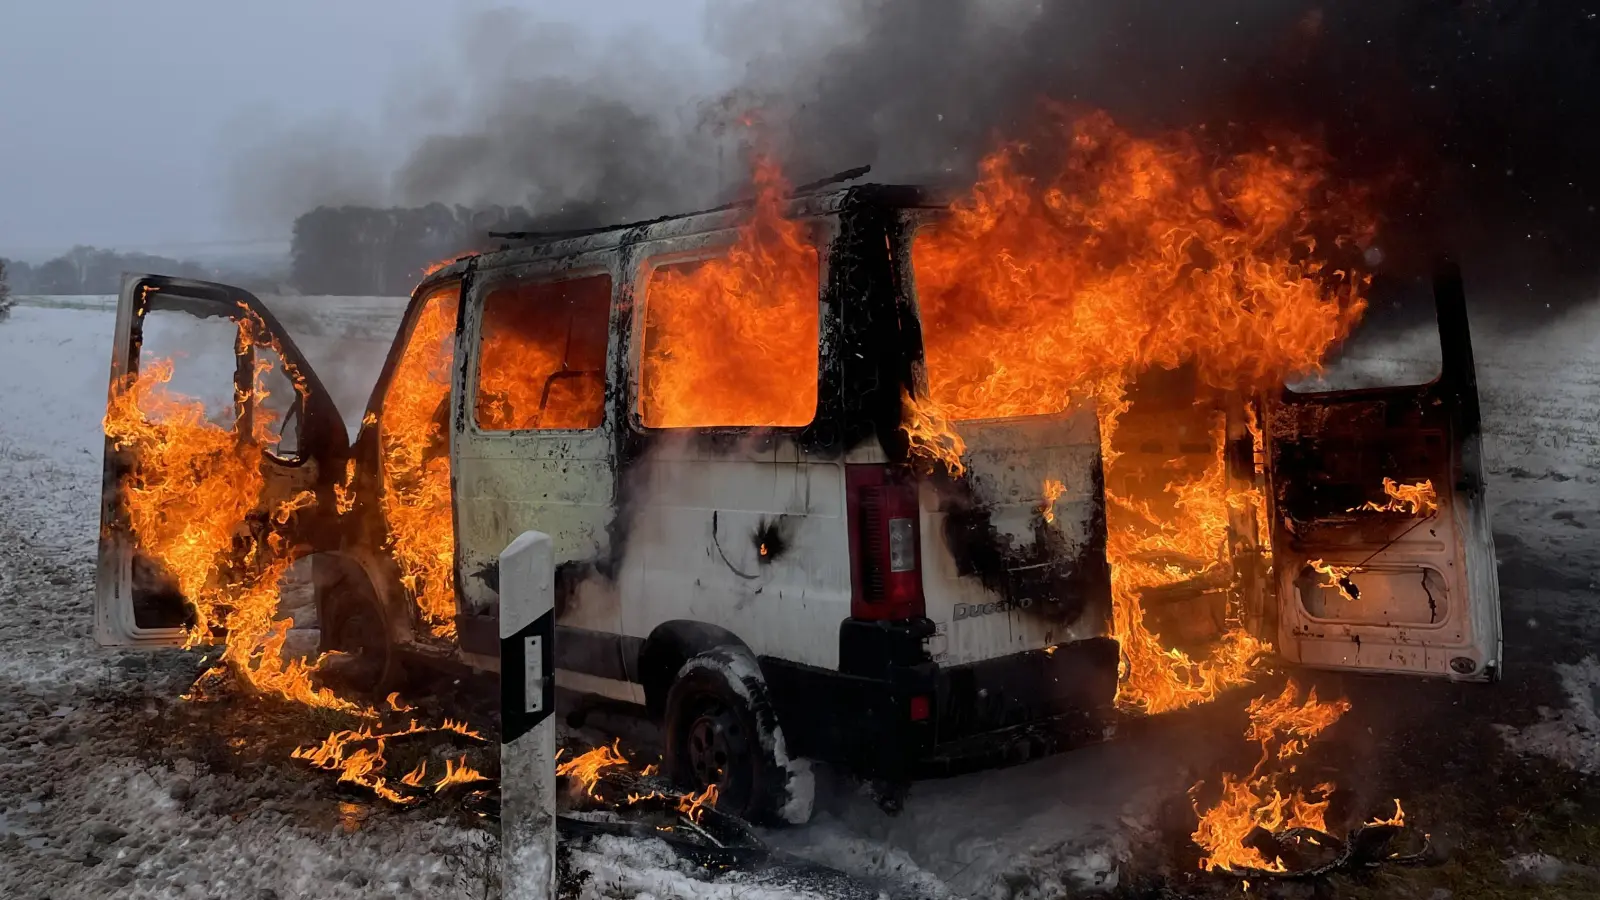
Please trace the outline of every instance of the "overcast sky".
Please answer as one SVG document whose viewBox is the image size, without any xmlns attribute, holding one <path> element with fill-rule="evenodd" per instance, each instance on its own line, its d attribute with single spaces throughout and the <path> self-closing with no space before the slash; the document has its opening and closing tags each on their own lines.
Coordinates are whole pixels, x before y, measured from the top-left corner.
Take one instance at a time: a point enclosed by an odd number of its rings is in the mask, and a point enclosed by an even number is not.
<svg viewBox="0 0 1600 900">
<path fill-rule="evenodd" d="M 520 6 L 548 20 L 568 22 L 598 33 L 646 28 L 692 48 L 701 38 L 703 0 L 527 0 L 491 4 L 474 0 L 273 0 L 251 4 L 237 0 L 58 0 L 36 3 L 11 0 L 0 9 L 0 255 L 26 259 L 55 254 L 77 243 L 186 256 L 271 248 L 288 235 L 264 234 L 226 211 L 224 176 L 239 135 L 226 134 L 255 120 L 286 122 L 339 118 L 374 120 L 408 65 L 457 41 L 467 15 L 492 6 Z"/>
</svg>

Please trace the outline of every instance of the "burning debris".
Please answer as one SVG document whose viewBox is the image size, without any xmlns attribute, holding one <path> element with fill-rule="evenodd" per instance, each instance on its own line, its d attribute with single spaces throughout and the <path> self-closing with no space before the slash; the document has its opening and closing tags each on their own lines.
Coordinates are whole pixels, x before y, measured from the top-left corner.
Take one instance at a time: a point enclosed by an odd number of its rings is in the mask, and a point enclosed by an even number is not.
<svg viewBox="0 0 1600 900">
<path fill-rule="evenodd" d="M 489 780 L 485 776 L 467 764 L 465 754 L 456 760 L 446 760 L 446 772 L 433 787 L 433 791 L 437 793 L 451 786 Z"/>
<path fill-rule="evenodd" d="M 715 804 L 718 796 L 718 787 L 714 784 L 708 786 L 698 794 L 684 795 L 679 800 L 677 808 L 691 823 L 698 825 L 704 817 L 705 809 Z"/>
<path fill-rule="evenodd" d="M 1199 821 L 1191 839 L 1209 854 L 1200 861 L 1203 869 L 1245 879 L 1311 879 L 1345 869 L 1388 863 L 1407 864 L 1424 861 L 1429 851 L 1427 846 L 1412 854 L 1390 852 L 1389 846 L 1405 825 L 1404 810 L 1397 798 L 1393 816 L 1368 820 L 1341 839 L 1328 832 L 1325 817 L 1335 785 L 1323 782 L 1302 790 L 1291 785 L 1296 769 L 1293 761 L 1306 753 L 1309 743 L 1351 709 L 1348 701 L 1320 701 L 1313 687 L 1301 699 L 1298 687 L 1291 679 L 1276 699 L 1257 698 L 1249 705 L 1250 724 L 1245 737 L 1261 745 L 1261 754 L 1253 770 L 1245 777 L 1223 774 L 1220 797 L 1213 805 L 1202 809 L 1198 799 L 1204 783 L 1197 783 L 1190 791 Z"/>
<path fill-rule="evenodd" d="M 1343 598 L 1351 602 L 1355 602 L 1359 600 L 1360 593 L 1358 588 L 1349 576 L 1360 570 L 1360 566 L 1338 566 L 1326 563 L 1322 558 L 1307 561 L 1308 566 L 1317 573 L 1328 579 L 1327 583 L 1336 589 Z"/>
<path fill-rule="evenodd" d="M 394 782 L 380 773 L 388 767 L 384 752 L 387 742 L 411 736 L 445 732 L 466 735 L 479 740 L 483 738 L 448 719 L 438 728 L 420 726 L 414 719 L 391 731 L 374 731 L 371 726 L 332 732 L 319 744 L 299 747 L 291 754 L 292 758 L 305 761 L 317 768 L 340 772 L 339 781 L 364 787 L 380 798 L 401 806 L 419 803 L 423 797 L 422 791 L 426 786 L 435 794 L 455 785 L 489 781 L 488 777 L 469 765 L 465 754 L 454 760 L 446 759 L 444 774 L 430 786 L 425 784 L 427 769 L 426 759 L 420 760 L 414 768 Z"/>
<path fill-rule="evenodd" d="M 626 767 L 630 763 L 620 752 L 620 738 L 611 745 L 602 745 L 565 762 L 559 762 L 559 753 L 556 772 L 557 776 L 571 778 L 584 794 L 597 801 L 603 801 L 597 790 L 601 774 L 606 769 L 616 767 Z"/>
<path fill-rule="evenodd" d="M 355 459 L 350 459 L 347 463 L 343 481 L 333 486 L 336 503 L 336 510 L 341 516 L 349 513 L 355 506 L 356 499 L 353 489 L 353 485 L 355 474 Z"/>
<path fill-rule="evenodd" d="M 1313 687 L 1301 698 L 1298 687 L 1291 679 L 1276 699 L 1256 698 L 1248 707 L 1250 722 L 1245 738 L 1261 745 L 1261 757 L 1246 777 L 1222 776 L 1222 796 L 1215 805 L 1203 810 L 1195 803 L 1199 822 L 1192 839 L 1210 854 L 1200 862 L 1204 869 L 1283 870 L 1279 861 L 1266 859 L 1259 850 L 1246 842 L 1258 829 L 1276 833 L 1292 827 L 1326 831 L 1324 817 L 1334 785 L 1318 784 L 1306 791 L 1292 790 L 1285 794 L 1277 766 L 1305 753 L 1309 742 L 1350 709 L 1348 701 L 1320 702 Z M 1199 791 L 1199 783 L 1191 791 L 1191 797 Z"/>
<path fill-rule="evenodd" d="M 708 810 L 715 810 L 719 794 L 717 784 L 710 785 L 698 792 L 685 793 L 669 790 L 661 780 L 658 766 L 651 764 L 634 773 L 629 760 L 620 752 L 620 739 L 609 745 L 601 745 L 557 765 L 557 776 L 568 778 L 572 796 L 583 802 L 640 810 L 672 811 L 680 818 L 676 824 L 659 823 L 654 827 L 663 833 L 681 827 L 697 831 L 703 837 L 716 841 L 700 829 Z M 602 781 L 611 783 L 614 789 L 609 792 L 613 797 L 622 797 L 621 802 L 608 801 L 600 790 Z"/>
</svg>

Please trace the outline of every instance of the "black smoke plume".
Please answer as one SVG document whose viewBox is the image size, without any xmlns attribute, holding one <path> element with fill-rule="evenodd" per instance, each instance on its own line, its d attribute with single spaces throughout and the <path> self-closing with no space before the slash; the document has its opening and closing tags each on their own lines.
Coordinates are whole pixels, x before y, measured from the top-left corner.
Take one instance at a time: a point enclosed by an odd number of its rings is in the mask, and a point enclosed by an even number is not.
<svg viewBox="0 0 1600 900">
<path fill-rule="evenodd" d="M 1600 25 L 1597 0 L 1404 0 L 1318 3 L 1305 0 L 1117 0 L 826 0 L 802 5 L 763 0 L 712 0 L 706 13 L 706 48 L 662 53 L 646 35 L 608 45 L 587 45 L 571 31 L 554 32 L 519 13 L 497 12 L 466 29 L 459 68 L 436 73 L 452 92 L 448 127 L 414 126 L 388 184 L 390 203 L 527 206 L 535 219 L 560 227 L 595 225 L 696 208 L 725 198 L 741 172 L 733 135 L 739 115 L 755 109 L 797 183 L 870 162 L 876 179 L 962 181 L 998 139 L 1036 137 L 1041 100 L 1104 109 L 1130 129 L 1200 129 L 1221 149 L 1290 131 L 1322 142 L 1339 175 L 1371 185 L 1381 218 L 1380 245 L 1396 271 L 1423 271 L 1434 253 L 1450 249 L 1467 260 L 1469 275 L 1539 291 L 1592 278 L 1600 267 L 1596 240 L 1600 147 Z M 734 78 L 706 76 L 720 66 Z"/>
</svg>

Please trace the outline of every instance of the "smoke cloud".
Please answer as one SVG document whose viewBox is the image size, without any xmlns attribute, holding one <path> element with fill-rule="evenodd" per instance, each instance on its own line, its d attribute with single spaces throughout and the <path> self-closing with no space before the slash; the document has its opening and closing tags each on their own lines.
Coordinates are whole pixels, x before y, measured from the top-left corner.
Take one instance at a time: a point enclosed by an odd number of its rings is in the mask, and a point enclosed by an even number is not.
<svg viewBox="0 0 1600 900">
<path fill-rule="evenodd" d="M 386 202 L 521 205 L 561 226 L 594 225 L 695 208 L 722 199 L 746 171 L 738 156 L 740 115 L 755 110 L 796 183 L 866 163 L 877 180 L 963 180 L 997 140 L 1036 137 L 1041 100 L 1105 109 L 1127 128 L 1197 128 L 1220 148 L 1260 141 L 1287 130 L 1320 141 L 1335 159 L 1336 174 L 1371 185 L 1382 214 L 1380 241 L 1392 265 L 1417 270 L 1439 250 L 1454 249 L 1483 275 L 1522 283 L 1591 276 L 1600 266 L 1591 235 L 1599 221 L 1600 101 L 1588 86 L 1600 64 L 1600 31 L 1595 0 L 1401 0 L 1392 3 L 1338 4 L 1291 0 L 1215 0 L 1202 4 L 1148 0 L 823 0 L 805 5 L 762 0 L 712 0 L 705 24 L 706 46 L 688 57 L 641 34 L 601 45 L 519 13 L 500 12 L 470 20 L 451 65 L 418 73 L 411 106 L 384 140 L 397 159 L 381 190 Z M 372 194 L 370 179 L 348 177 L 353 152 L 344 138 L 324 156 L 301 133 L 285 143 L 291 165 L 247 167 L 261 190 L 278 174 L 326 192 L 325 203 Z M 318 157 L 332 161 L 329 171 L 306 171 Z M 316 201 L 299 189 L 276 194 Z"/>
</svg>

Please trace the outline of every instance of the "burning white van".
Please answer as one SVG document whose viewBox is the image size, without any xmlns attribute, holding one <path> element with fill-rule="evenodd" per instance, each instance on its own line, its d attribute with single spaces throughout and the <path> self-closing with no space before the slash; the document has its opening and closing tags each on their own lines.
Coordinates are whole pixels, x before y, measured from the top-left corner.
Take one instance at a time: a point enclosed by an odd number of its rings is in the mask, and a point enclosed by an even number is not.
<svg viewBox="0 0 1600 900">
<path fill-rule="evenodd" d="M 1157 367 L 1126 386 L 1110 419 L 1105 394 L 1042 412 L 974 414 L 959 385 L 940 393 L 956 331 L 928 299 L 945 272 L 918 259 L 951 203 L 920 188 L 862 185 L 589 232 L 507 236 L 504 248 L 443 265 L 418 286 L 353 443 L 326 389 L 265 305 L 238 288 L 153 276 L 128 276 L 121 294 L 112 395 L 145 372 L 140 329 L 155 310 L 221 318 L 237 361 L 233 382 L 217 386 L 261 475 L 239 527 L 283 559 L 311 559 L 322 647 L 349 653 L 375 689 L 418 662 L 499 671 L 497 555 L 524 530 L 551 534 L 557 557 L 555 667 L 560 688 L 641 706 L 664 723 L 666 771 L 690 789 L 717 783 L 723 808 L 757 818 L 782 816 L 800 758 L 814 758 L 893 783 L 1082 732 L 1119 695 L 1150 712 L 1173 708 L 1230 685 L 1269 649 L 1299 665 L 1492 681 L 1501 670 L 1498 592 L 1481 468 L 1475 377 L 1459 276 L 1447 270 L 1435 286 L 1444 364 L 1439 378 L 1418 386 L 1313 394 L 1214 390 L 1193 366 Z M 192 598 L 138 531 L 129 479 L 142 462 L 109 437 L 95 635 L 108 646 L 181 644 L 196 615 Z M 270 430 L 251 425 L 260 397 L 276 397 Z M 284 388 L 260 390 L 261 371 L 281 371 Z"/>
</svg>

